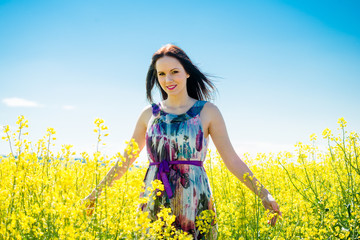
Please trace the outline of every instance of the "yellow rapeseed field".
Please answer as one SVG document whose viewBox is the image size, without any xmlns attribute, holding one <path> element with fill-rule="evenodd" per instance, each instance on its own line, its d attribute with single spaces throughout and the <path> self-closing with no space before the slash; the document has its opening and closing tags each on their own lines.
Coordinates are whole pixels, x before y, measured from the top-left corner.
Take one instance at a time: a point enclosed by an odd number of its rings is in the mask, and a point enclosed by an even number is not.
<svg viewBox="0 0 360 240">
<path fill-rule="evenodd" d="M 185 233 L 180 232 L 171 227 L 174 219 L 170 209 L 164 208 L 159 214 L 159 220 L 150 222 L 145 213 L 137 211 L 137 206 L 148 199 L 139 199 L 147 166 L 138 168 L 133 167 L 119 180 L 114 182 L 113 186 L 105 188 L 96 202 L 94 209 L 89 209 L 81 200 L 97 185 L 117 159 L 125 158 L 119 153 L 109 159 L 98 150 L 108 130 L 102 119 L 95 119 L 95 131 L 98 145 L 95 153 L 80 153 L 83 161 L 75 160 L 72 145 L 63 145 L 61 151 L 55 153 L 51 151 L 56 134 L 54 129 L 48 127 L 46 136 L 32 145 L 27 139 L 28 121 L 21 115 L 17 122 L 18 130 L 12 131 L 5 125 L 3 141 L 9 142 L 9 155 L 0 159 L 0 239 L 192 239 Z M 209 177 L 214 197 L 219 228 L 219 239 L 360 239 L 360 199 L 359 136 L 355 132 L 347 133 L 346 122 L 342 117 L 339 121 L 339 134 L 335 137 L 330 129 L 324 129 L 322 137 L 328 140 L 328 151 L 320 152 L 316 146 L 317 136 L 310 135 L 311 145 L 296 143 L 296 155 L 286 152 L 259 154 L 254 158 L 246 154 L 244 160 L 253 172 L 275 197 L 282 213 L 282 217 L 273 228 L 267 222 L 272 216 L 265 211 L 259 198 L 227 170 L 218 153 L 208 151 L 205 168 Z M 214 215 L 210 212 L 205 212 L 196 223 L 205 233 Z M 138 150 L 131 139 L 126 150 L 130 157 L 138 157 Z M 156 190 L 164 190 L 161 181 L 153 181 L 153 194 L 149 197 L 157 197 Z"/>
</svg>

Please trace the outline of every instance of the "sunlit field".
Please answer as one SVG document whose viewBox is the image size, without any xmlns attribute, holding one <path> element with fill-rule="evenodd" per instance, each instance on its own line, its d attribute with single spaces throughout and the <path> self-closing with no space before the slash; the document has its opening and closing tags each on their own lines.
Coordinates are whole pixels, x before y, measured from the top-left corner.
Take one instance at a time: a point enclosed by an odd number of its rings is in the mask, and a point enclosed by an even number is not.
<svg viewBox="0 0 360 240">
<path fill-rule="evenodd" d="M 174 229 L 171 224 L 175 221 L 170 210 L 165 208 L 160 212 L 158 220 L 151 223 L 146 214 L 137 210 L 138 204 L 148 199 L 139 199 L 147 164 L 143 167 L 133 167 L 119 180 L 114 182 L 113 186 L 105 188 L 96 202 L 94 209 L 86 209 L 86 203 L 82 201 L 106 174 L 118 158 L 124 161 L 124 157 L 119 153 L 112 157 L 106 157 L 101 151 L 101 144 L 105 141 L 108 130 L 102 119 L 95 119 L 94 142 L 98 144 L 97 153 L 81 153 L 82 161 L 75 160 L 72 145 L 63 145 L 61 151 L 55 153 L 51 151 L 57 132 L 53 129 L 48 127 L 46 136 L 34 144 L 27 141 L 28 121 L 20 115 L 15 130 L 5 126 L 3 130 L 3 140 L 9 143 L 9 155 L 0 159 L 0 239 L 191 239 L 188 235 Z M 342 118 L 338 120 L 339 128 L 335 133 L 328 129 L 324 130 L 322 136 L 310 135 L 310 146 L 299 142 L 295 145 L 296 155 L 286 152 L 259 154 L 254 158 L 247 155 L 243 158 L 258 179 L 267 187 L 279 204 L 282 216 L 273 227 L 268 224 L 271 215 L 266 212 L 259 198 L 226 169 L 218 153 L 209 151 L 207 157 L 205 167 L 211 183 L 217 213 L 216 218 L 219 228 L 219 239 L 360 239 L 360 198 L 359 137 L 356 132 L 346 132 L 346 121 Z M 209 213 L 198 219 L 197 223 L 205 233 L 213 216 Z M 328 148 L 326 152 L 319 151 L 317 144 L 321 137 L 328 141 Z M 131 157 L 138 156 L 138 150 L 134 144 L 129 144 L 126 150 Z M 152 190 L 161 189 L 161 182 L 155 181 Z M 154 190 L 151 197 L 157 198 Z"/>
</svg>

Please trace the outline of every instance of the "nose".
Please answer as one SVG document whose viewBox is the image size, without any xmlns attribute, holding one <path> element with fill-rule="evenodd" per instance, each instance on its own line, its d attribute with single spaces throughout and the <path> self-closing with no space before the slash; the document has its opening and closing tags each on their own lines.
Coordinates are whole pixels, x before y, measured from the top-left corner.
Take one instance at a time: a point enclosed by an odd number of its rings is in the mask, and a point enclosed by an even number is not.
<svg viewBox="0 0 360 240">
<path fill-rule="evenodd" d="M 172 82 L 173 80 L 171 76 L 167 75 L 166 78 L 166 82 Z"/>
</svg>

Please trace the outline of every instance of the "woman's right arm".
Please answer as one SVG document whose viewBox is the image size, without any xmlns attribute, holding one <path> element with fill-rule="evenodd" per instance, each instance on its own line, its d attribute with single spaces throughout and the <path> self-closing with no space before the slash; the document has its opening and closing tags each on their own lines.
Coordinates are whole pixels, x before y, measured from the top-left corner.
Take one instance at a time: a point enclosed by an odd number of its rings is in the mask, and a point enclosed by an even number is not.
<svg viewBox="0 0 360 240">
<path fill-rule="evenodd" d="M 120 158 L 118 159 L 113 167 L 109 171 L 103 179 L 94 189 L 89 196 L 83 200 L 89 200 L 94 201 L 98 195 L 99 196 L 101 192 L 103 187 L 107 186 L 111 187 L 114 181 L 120 179 L 126 172 L 132 164 L 136 159 L 136 157 L 129 158 L 129 156 L 125 150 L 123 155 L 125 160 L 119 167 Z M 131 138 L 133 138 L 138 145 L 140 153 L 145 145 L 145 136 L 148 122 L 152 114 L 152 108 L 150 104 L 149 106 L 145 107 L 141 113 L 136 124 L 135 129 Z"/>
</svg>

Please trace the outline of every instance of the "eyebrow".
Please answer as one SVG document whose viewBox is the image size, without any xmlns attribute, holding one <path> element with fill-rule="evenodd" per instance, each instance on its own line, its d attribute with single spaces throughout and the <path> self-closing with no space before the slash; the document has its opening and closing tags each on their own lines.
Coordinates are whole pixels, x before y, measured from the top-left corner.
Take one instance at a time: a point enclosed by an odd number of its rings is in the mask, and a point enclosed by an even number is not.
<svg viewBox="0 0 360 240">
<path fill-rule="evenodd" d="M 169 71 L 171 71 L 179 68 L 174 68 Z M 164 72 L 162 71 L 157 71 L 160 72 Z"/>
</svg>

